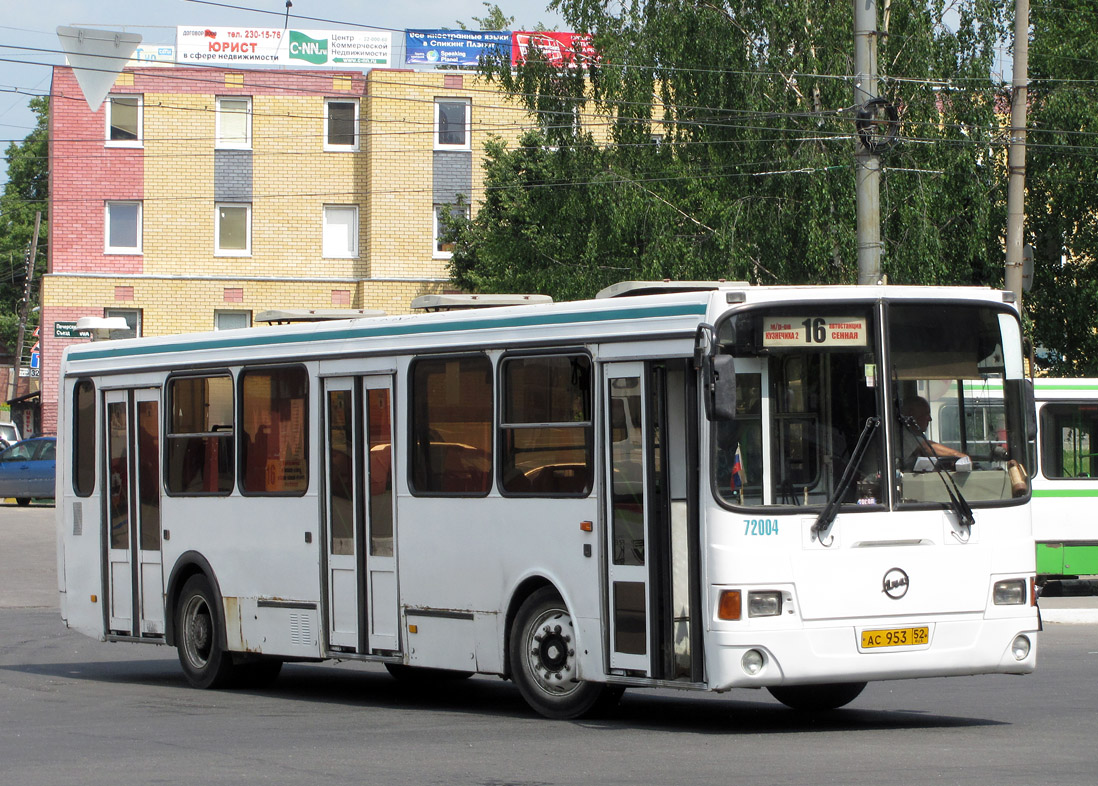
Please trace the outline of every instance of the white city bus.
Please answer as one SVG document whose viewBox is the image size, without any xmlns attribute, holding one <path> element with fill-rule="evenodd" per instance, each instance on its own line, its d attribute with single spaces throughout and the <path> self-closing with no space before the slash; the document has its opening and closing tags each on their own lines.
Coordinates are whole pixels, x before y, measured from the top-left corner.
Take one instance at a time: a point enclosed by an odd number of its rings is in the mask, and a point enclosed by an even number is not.
<svg viewBox="0 0 1098 786">
<path fill-rule="evenodd" d="M 96 638 L 176 646 L 185 676 L 197 688 L 271 680 L 285 661 L 334 659 L 382 662 L 398 677 L 487 674 L 511 678 L 534 709 L 549 717 L 577 717 L 613 701 L 628 686 L 715 691 L 765 687 L 789 707 L 817 709 L 846 705 L 871 680 L 992 673 L 1026 674 L 1035 668 L 1038 622 L 1028 484 L 1012 483 L 1009 462 L 1024 458 L 1030 426 L 1017 311 L 1005 293 L 975 288 L 765 287 L 723 283 L 683 291 L 553 304 L 281 326 L 84 344 L 67 348 L 61 368 L 57 510 L 61 611 L 67 626 Z M 933 387 L 991 379 L 1003 388 L 1004 449 L 986 459 L 956 463 L 909 454 L 909 443 L 927 447 L 901 402 Z"/>
</svg>

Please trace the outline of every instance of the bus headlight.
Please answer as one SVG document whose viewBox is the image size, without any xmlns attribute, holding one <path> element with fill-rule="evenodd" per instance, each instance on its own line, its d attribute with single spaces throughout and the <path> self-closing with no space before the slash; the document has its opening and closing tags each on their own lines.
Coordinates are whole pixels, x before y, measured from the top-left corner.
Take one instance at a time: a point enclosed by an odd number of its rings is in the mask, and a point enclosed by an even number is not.
<svg viewBox="0 0 1098 786">
<path fill-rule="evenodd" d="M 748 617 L 764 617 L 780 615 L 782 610 L 782 594 L 778 591 L 763 591 L 757 592 L 751 591 L 748 595 Z"/>
<path fill-rule="evenodd" d="M 741 665 L 745 673 L 751 676 L 755 676 L 761 673 L 765 665 L 766 661 L 764 654 L 757 649 L 751 649 L 744 653 L 741 659 Z"/>
<path fill-rule="evenodd" d="M 1018 634 L 1012 643 L 1012 653 L 1017 661 L 1024 661 L 1029 654 L 1032 647 L 1028 636 L 1022 634 Z"/>
<path fill-rule="evenodd" d="M 1019 579 L 995 582 L 993 590 L 993 603 L 996 605 L 1021 605 L 1025 603 L 1026 599 L 1026 584 L 1025 580 Z"/>
</svg>

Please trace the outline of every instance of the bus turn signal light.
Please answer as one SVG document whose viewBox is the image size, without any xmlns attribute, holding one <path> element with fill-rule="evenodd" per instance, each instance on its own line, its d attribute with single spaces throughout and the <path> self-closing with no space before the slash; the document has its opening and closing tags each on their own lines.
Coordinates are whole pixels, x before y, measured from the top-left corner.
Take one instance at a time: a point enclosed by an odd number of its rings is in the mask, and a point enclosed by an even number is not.
<svg viewBox="0 0 1098 786">
<path fill-rule="evenodd" d="M 725 590 L 721 592 L 718 605 L 718 619 L 735 621 L 741 619 L 741 592 L 738 590 Z"/>
</svg>

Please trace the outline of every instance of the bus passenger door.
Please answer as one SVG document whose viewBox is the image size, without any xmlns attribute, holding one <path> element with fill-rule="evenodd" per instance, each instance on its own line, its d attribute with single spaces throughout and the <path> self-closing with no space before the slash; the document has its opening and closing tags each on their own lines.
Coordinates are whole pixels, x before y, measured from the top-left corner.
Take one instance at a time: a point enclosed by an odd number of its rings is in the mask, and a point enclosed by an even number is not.
<svg viewBox="0 0 1098 786">
<path fill-rule="evenodd" d="M 610 665 L 611 670 L 625 670 L 637 676 L 651 676 L 649 612 L 648 608 L 649 582 L 647 543 L 649 458 L 646 451 L 648 422 L 646 382 L 643 363 L 610 363 L 604 366 L 605 404 L 604 431 L 606 463 L 607 568 L 609 613 Z"/>
<path fill-rule="evenodd" d="M 108 633 L 119 636 L 162 637 L 165 630 L 160 518 L 160 395 L 156 388 L 106 392 L 104 404 L 106 433 L 104 440 L 106 475 L 108 479 L 104 539 L 108 570 L 104 589 Z"/>
<path fill-rule="evenodd" d="M 391 465 L 392 445 L 392 383 L 390 375 L 328 378 L 324 383 L 326 511 L 327 536 L 326 541 L 329 644 L 335 650 L 358 653 L 399 651 L 397 577 L 394 545 L 395 523 Z"/>
<path fill-rule="evenodd" d="M 324 386 L 326 529 L 328 617 L 328 640 L 333 649 L 354 652 L 360 651 L 360 610 L 363 606 L 364 591 L 358 566 L 362 540 L 360 507 L 361 485 L 357 480 L 360 476 L 361 443 L 353 378 L 325 379 Z"/>
<path fill-rule="evenodd" d="M 392 466 L 394 454 L 392 396 L 392 376 L 378 375 L 365 378 L 366 465 L 367 559 L 369 626 L 368 646 L 371 652 L 396 652 L 400 651 L 399 634 L 399 602 L 395 548 L 395 503 Z"/>
</svg>

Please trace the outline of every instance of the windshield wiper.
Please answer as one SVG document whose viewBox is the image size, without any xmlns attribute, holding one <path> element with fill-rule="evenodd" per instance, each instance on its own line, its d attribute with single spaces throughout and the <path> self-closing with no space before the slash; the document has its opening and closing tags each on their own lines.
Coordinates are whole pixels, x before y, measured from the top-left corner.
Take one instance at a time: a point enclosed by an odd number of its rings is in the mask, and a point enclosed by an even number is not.
<svg viewBox="0 0 1098 786">
<path fill-rule="evenodd" d="M 824 546 L 830 546 L 830 542 L 824 543 L 823 537 L 832 524 L 837 514 L 841 501 L 852 482 L 855 470 L 860 463 L 870 443 L 871 436 L 880 425 L 880 417 L 869 417 L 866 422 L 839 482 L 835 488 L 825 507 L 819 515 L 811 530 Z"/>
<path fill-rule="evenodd" d="M 970 529 L 975 523 L 974 514 L 952 476 L 943 471 L 939 457 L 930 442 L 916 424 L 914 417 L 901 415 L 899 419 L 901 423 L 916 439 L 924 451 L 931 459 L 933 467 L 942 481 L 950 500 L 949 507 L 958 519 L 958 523 Z"/>
</svg>

